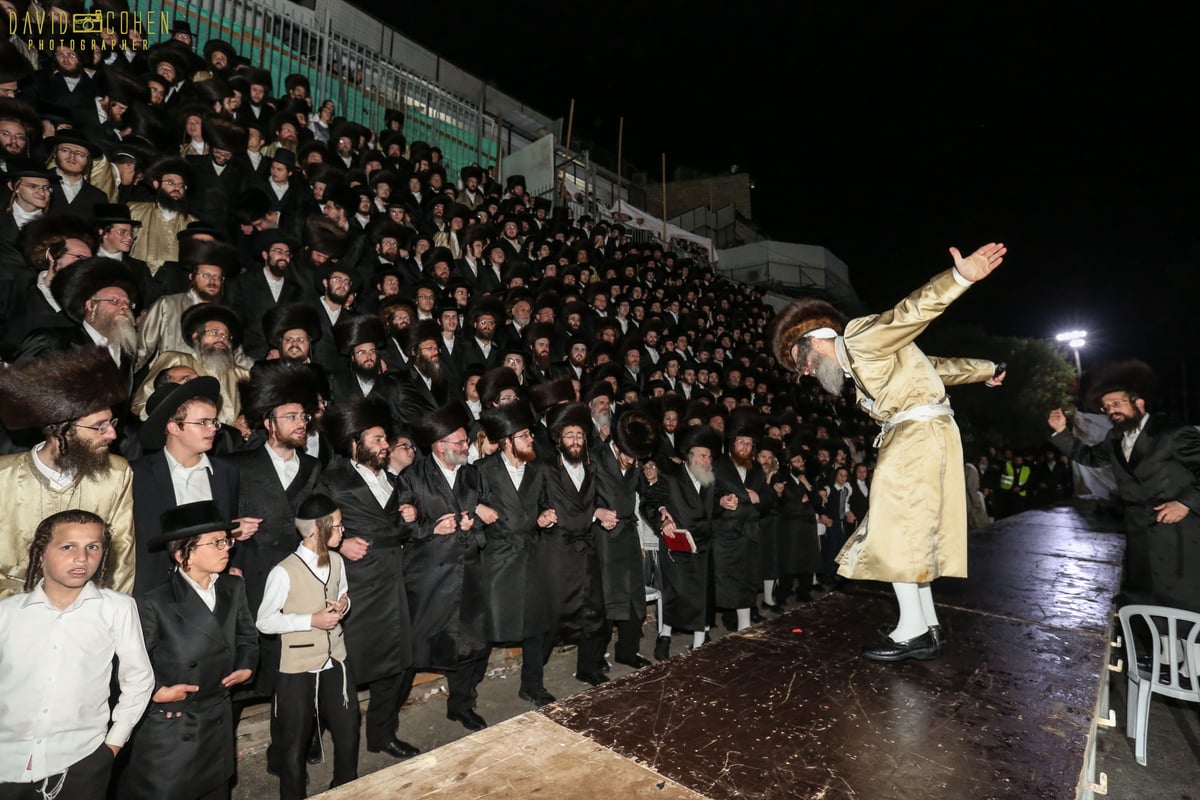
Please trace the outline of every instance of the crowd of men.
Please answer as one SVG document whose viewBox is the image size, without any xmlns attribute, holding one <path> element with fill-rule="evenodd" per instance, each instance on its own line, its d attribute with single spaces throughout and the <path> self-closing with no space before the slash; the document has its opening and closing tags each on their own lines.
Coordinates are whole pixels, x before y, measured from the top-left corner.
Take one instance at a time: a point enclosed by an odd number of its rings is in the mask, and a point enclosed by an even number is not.
<svg viewBox="0 0 1200 800">
<path fill-rule="evenodd" d="M 387 112 L 387 129 L 375 132 L 335 116 L 331 102 L 314 107 L 302 76 L 270 75 L 217 39 L 197 51 L 186 23 L 152 46 L 32 48 L 18 37 L 0 44 L 0 150 L 6 206 L 0 216 L 0 479 L 0 598 L 53 600 L 51 561 L 41 555 L 61 527 L 104 522 L 103 585 L 136 598 L 155 682 L 143 715 L 101 737 L 116 752 L 133 735 L 119 795 L 223 796 L 234 765 L 225 749 L 240 707 L 272 698 L 298 702 L 288 675 L 297 663 L 269 576 L 298 550 L 298 509 L 330 497 L 340 516 L 339 552 L 349 599 L 334 616 L 312 615 L 311 630 L 344 630 L 344 648 L 318 636 L 316 672 L 369 690 L 365 747 L 403 758 L 417 751 L 398 736 L 396 719 L 417 670 L 443 671 L 449 684 L 447 716 L 473 731 L 485 726 L 474 699 L 492 646 L 506 642 L 524 649 L 519 695 L 537 706 L 551 702 L 541 672 L 555 644 L 576 643 L 576 678 L 603 684 L 610 641 L 616 661 L 639 669 L 648 584 L 664 593 L 664 627 L 653 655 L 669 658 L 675 631 L 699 647 L 719 615 L 734 630 L 760 619 L 759 596 L 771 610 L 835 580 L 835 555 L 865 507 L 871 451 L 867 421 L 851 404 L 789 380 L 766 350 L 771 311 L 760 296 L 661 244 L 636 242 L 623 228 L 526 195 L 521 175 L 498 182 L 478 164 L 448 172 L 437 146 L 405 139 L 402 113 Z M 0 772 L 0 785 L 46 788 L 92 753 L 68 748 Z M 270 763 L 287 798 L 307 788 L 292 766 L 295 728 L 273 720 Z M 214 614 L 227 644 L 214 655 L 170 627 L 177 604 L 202 628 Z M 205 777 L 182 786 L 165 783 L 187 760 L 208 759 Z M 170 722 L 183 714 L 209 720 L 211 736 L 188 736 Z M 57 17 L 84 11 L 75 0 L 53 0 L 38 11 Z M 154 776 L 142 774 L 154 753 L 173 754 Z M 354 777 L 339 754 L 335 782 Z"/>
<path fill-rule="evenodd" d="M 318 691 L 323 710 L 367 688 L 366 749 L 404 758 L 418 751 L 399 737 L 397 718 L 418 669 L 447 674 L 447 716 L 473 731 L 486 726 L 474 703 L 493 645 L 523 648 L 519 696 L 538 706 L 552 701 L 541 672 L 555 644 L 575 643 L 576 678 L 593 686 L 604 682 L 610 642 L 615 661 L 640 669 L 647 586 L 660 590 L 665 603 L 654 658 L 704 644 L 715 621 L 742 630 L 771 610 L 838 582 L 836 557 L 869 508 L 876 428 L 849 399 L 790 379 L 769 348 L 773 312 L 760 293 L 718 278 L 710 267 L 657 242 L 638 242 L 621 226 L 528 196 L 519 174 L 498 181 L 479 164 L 448 170 L 435 144 L 406 140 L 403 113 L 390 111 L 380 132 L 343 120 L 328 100 L 316 106 L 302 75 L 271 75 L 216 38 L 197 51 L 187 24 L 176 20 L 167 39 L 143 50 L 136 31 L 97 33 L 106 48 L 34 47 L 18 37 L 0 44 L 0 157 L 5 208 L 0 215 L 0 562 L 0 598 L 53 603 L 55 530 L 103 523 L 103 585 L 136 598 L 153 680 L 141 686 L 128 634 L 116 645 L 123 698 L 106 735 L 43 748 L 56 723 L 4 730 L 22 755 L 0 771 L 0 798 L 59 785 L 60 797 L 91 796 L 65 776 L 99 768 L 89 747 L 132 748 L 117 785 L 120 796 L 226 797 L 233 770 L 232 734 L 240 707 L 275 697 L 269 767 L 281 775 L 281 797 L 305 796 L 302 731 L 328 727 L 335 741 L 335 784 L 354 778 L 357 716 L 341 714 L 304 724 Z M 1069 494 L 1069 474 L 1054 456 L 1035 467 L 995 454 L 967 467 L 967 494 L 978 494 L 984 520 Z M 295 554 L 324 582 L 326 607 L 292 615 L 277 570 Z M 80 0 L 2 0 L 7 9 L 67 18 L 84 10 Z M 172 608 L 211 635 L 207 651 L 172 627 Z M 161 782 L 203 760 L 205 775 L 182 785 Z M 0 661 L 0 686 L 18 686 L 27 674 Z M 199 737 L 170 722 L 185 715 L 210 733 Z M 58 620 L 91 595 L 84 593 L 51 613 Z M 332 563 L 312 531 L 335 543 Z M 104 0 L 94 8 L 123 11 L 121 0 Z"/>
</svg>

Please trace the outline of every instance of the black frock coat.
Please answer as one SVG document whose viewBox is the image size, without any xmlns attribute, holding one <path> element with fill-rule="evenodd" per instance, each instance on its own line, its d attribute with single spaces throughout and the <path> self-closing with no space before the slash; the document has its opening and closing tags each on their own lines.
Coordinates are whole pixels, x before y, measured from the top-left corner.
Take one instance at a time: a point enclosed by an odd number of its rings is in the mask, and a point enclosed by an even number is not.
<svg viewBox="0 0 1200 800">
<path fill-rule="evenodd" d="M 399 521 L 397 493 L 393 492 L 386 506 L 382 507 L 362 478 L 346 459 L 339 459 L 321 474 L 316 490 L 334 499 L 343 515 L 344 538 L 359 537 L 369 542 L 368 551 L 360 561 L 344 558 L 348 585 L 353 597 L 353 606 L 343 622 L 348 658 L 353 665 L 355 678 L 360 686 L 400 674 L 413 665 L 412 652 L 413 641 L 408 602 L 405 589 L 404 558 L 401 546 L 405 534 Z"/>
<path fill-rule="evenodd" d="M 1088 466 L 1111 466 L 1120 496 L 1124 500 L 1127 535 L 1123 589 L 1124 602 L 1157 604 L 1200 612 L 1200 537 L 1200 430 L 1151 417 L 1138 437 L 1128 460 L 1124 457 L 1121 434 L 1111 429 L 1103 441 L 1090 447 L 1075 439 L 1068 430 L 1051 438 L 1056 447 L 1079 463 Z M 1169 501 L 1179 501 L 1191 510 L 1180 522 L 1168 525 L 1157 522 L 1154 507 Z"/>
<path fill-rule="evenodd" d="M 754 604 L 761 585 L 759 576 L 760 516 L 772 507 L 775 495 L 767 486 L 764 472 L 758 463 L 752 462 L 747 471 L 745 480 L 741 479 L 731 458 L 727 454 L 714 460 L 714 471 L 717 477 L 717 498 L 733 493 L 739 499 L 736 510 L 728 511 L 717 505 L 714 510 L 713 523 L 713 567 L 715 587 L 715 600 L 717 607 L 729 609 L 747 608 Z M 761 501 L 757 504 L 751 503 L 747 489 L 755 491 Z"/>
<path fill-rule="evenodd" d="M 659 564 L 663 578 L 664 617 L 667 625 L 693 631 L 704 631 L 709 611 L 709 566 L 711 551 L 713 510 L 716 504 L 715 483 L 696 491 L 684 467 L 670 460 L 659 463 L 660 479 L 648 488 L 642 502 L 643 515 L 660 538 L 660 555 Z M 697 545 L 696 553 L 670 552 L 661 533 L 661 515 L 658 511 L 665 506 L 679 529 L 689 530 Z"/>
<path fill-rule="evenodd" d="M 541 554 L 542 533 L 536 521 L 541 509 L 539 504 L 545 480 L 545 467 L 535 460 L 526 464 L 520 489 L 514 487 L 501 453 L 497 452 L 476 463 L 488 493 L 483 502 L 498 513 L 498 521 L 484 528 L 486 543 L 482 553 L 485 606 L 485 633 L 490 642 L 515 642 L 550 631 L 549 605 L 544 591 L 546 570 Z"/>
<path fill-rule="evenodd" d="M 592 464 L 585 464 L 585 476 L 578 491 L 560 459 L 556 457 L 546 465 L 546 478 L 541 507 L 555 509 L 558 522 L 543 535 L 542 547 L 548 572 L 547 589 L 553 623 L 552 634 L 556 640 L 579 641 L 600 631 L 604 624 L 605 612 L 600 563 L 592 532 L 592 519 L 597 508 L 595 470 Z"/>
<path fill-rule="evenodd" d="M 617 526 L 611 531 L 605 530 L 599 522 L 593 523 L 593 536 L 600 563 L 606 619 L 615 621 L 642 620 L 645 616 L 645 589 L 640 538 L 637 529 L 635 501 L 642 482 L 640 466 L 634 465 L 622 475 L 610 443 L 604 442 L 593 451 L 594 458 L 597 506 L 615 511 L 618 516 Z"/>
<path fill-rule="evenodd" d="M 258 637 L 241 578 L 222 574 L 215 584 L 216 606 L 211 612 L 180 572 L 169 581 L 137 599 L 144 639 L 155 676 L 155 692 L 164 685 L 194 684 L 201 688 L 175 704 L 151 702 L 130 743 L 130 760 L 122 779 L 119 797 L 151 800 L 199 798 L 225 785 L 234 775 L 236 759 L 231 693 L 220 681 L 236 670 L 254 669 L 257 661 Z M 166 718 L 167 712 L 182 712 L 183 717 Z"/>
<path fill-rule="evenodd" d="M 789 474 L 785 475 L 782 470 L 776 475 L 775 480 L 784 483 L 784 490 L 777 503 L 777 546 L 775 552 L 778 565 L 778 574 L 769 577 L 779 577 L 819 572 L 821 568 L 821 546 L 817 526 L 817 505 L 820 501 L 818 491 L 815 485 L 810 489 Z"/>
<path fill-rule="evenodd" d="M 434 456 L 428 455 L 416 462 L 400 476 L 399 492 L 401 503 L 411 503 L 419 509 L 416 521 L 406 526 L 410 533 L 405 549 L 406 568 L 405 577 L 412 623 L 414 664 L 419 667 L 443 670 L 454 670 L 461 661 L 476 657 L 487 651 L 489 641 L 484 632 L 485 605 L 482 561 L 480 554 L 485 542 L 482 522 L 473 513 L 485 494 L 480 473 L 473 465 L 463 465 L 456 470 L 453 490 L 435 462 Z M 459 515 L 465 511 L 475 519 L 471 530 L 442 535 L 432 533 L 439 518 L 448 513 Z"/>
</svg>

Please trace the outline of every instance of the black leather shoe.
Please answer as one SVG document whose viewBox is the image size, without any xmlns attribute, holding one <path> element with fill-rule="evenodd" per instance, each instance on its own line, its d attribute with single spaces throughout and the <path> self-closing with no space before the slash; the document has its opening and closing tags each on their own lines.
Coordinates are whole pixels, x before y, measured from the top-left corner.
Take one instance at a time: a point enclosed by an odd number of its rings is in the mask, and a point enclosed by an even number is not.
<svg viewBox="0 0 1200 800">
<path fill-rule="evenodd" d="M 386 753 L 396 758 L 409 758 L 414 756 L 420 754 L 420 749 L 397 738 L 394 738 L 381 748 L 375 749 L 368 747 L 368 752 L 381 752 Z"/>
<path fill-rule="evenodd" d="M 667 636 L 657 636 L 653 655 L 656 661 L 667 660 L 670 656 L 670 651 L 671 637 Z"/>
<path fill-rule="evenodd" d="M 523 689 L 519 690 L 518 694 L 520 698 L 533 703 L 537 708 L 555 702 L 556 698 L 543 688 L 540 688 L 529 692 Z"/>
<path fill-rule="evenodd" d="M 631 659 L 627 660 L 619 658 L 614 659 L 619 663 L 637 669 L 652 665 L 652 662 L 639 654 L 635 654 Z"/>
<path fill-rule="evenodd" d="M 608 682 L 608 678 L 601 672 L 577 672 L 575 675 L 576 679 L 592 686 L 598 686 L 604 683 Z"/>
<path fill-rule="evenodd" d="M 464 727 L 471 731 L 477 731 L 485 729 L 488 726 L 485 720 L 473 710 L 466 710 L 466 711 L 454 713 L 446 713 L 449 720 L 461 723 Z"/>
<path fill-rule="evenodd" d="M 721 614 L 722 624 L 727 631 L 732 632 L 736 632 L 738 628 L 737 618 L 735 613 L 730 611 L 726 611 Z"/>
<path fill-rule="evenodd" d="M 306 757 L 307 763 L 311 765 L 315 765 L 321 763 L 322 759 L 322 751 L 320 730 L 316 729 L 309 745 Z"/>
<path fill-rule="evenodd" d="M 938 652 L 940 654 L 946 642 L 946 639 L 942 627 L 939 625 L 934 625 L 928 628 Z"/>
<path fill-rule="evenodd" d="M 750 619 L 752 624 L 756 624 L 765 620 L 760 611 L 757 606 L 751 606 L 750 611 Z"/>
<path fill-rule="evenodd" d="M 781 604 L 764 604 L 764 609 L 774 614 L 780 614 L 784 613 L 784 606 Z"/>
<path fill-rule="evenodd" d="M 879 643 L 864 647 L 862 651 L 863 656 L 872 660 L 892 662 L 912 658 L 920 660 L 930 660 L 936 658 L 938 654 L 938 650 L 934 642 L 933 636 L 928 629 L 924 634 L 903 642 L 894 642 L 890 637 L 886 637 Z"/>
</svg>

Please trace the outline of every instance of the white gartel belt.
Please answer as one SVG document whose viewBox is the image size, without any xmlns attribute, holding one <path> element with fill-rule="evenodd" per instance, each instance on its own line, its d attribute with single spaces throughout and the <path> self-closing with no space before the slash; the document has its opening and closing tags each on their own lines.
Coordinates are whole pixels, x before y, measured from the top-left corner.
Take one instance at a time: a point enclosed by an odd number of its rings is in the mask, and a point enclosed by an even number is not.
<svg viewBox="0 0 1200 800">
<path fill-rule="evenodd" d="M 948 402 L 941 402 L 922 405 L 901 411 L 881 423 L 881 430 L 874 442 L 874 446 L 877 450 L 881 447 L 884 436 L 894 427 L 904 422 L 915 421 L 927 422 L 939 417 L 954 416 L 954 411 Z"/>
</svg>

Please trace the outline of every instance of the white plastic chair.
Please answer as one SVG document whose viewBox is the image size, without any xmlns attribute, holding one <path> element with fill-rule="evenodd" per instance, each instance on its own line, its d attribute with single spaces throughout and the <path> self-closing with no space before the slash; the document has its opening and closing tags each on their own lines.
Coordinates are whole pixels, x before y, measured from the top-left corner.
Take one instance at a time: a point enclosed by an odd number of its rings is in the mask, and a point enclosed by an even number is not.
<svg viewBox="0 0 1200 800">
<path fill-rule="evenodd" d="M 1199 660 L 1197 640 L 1200 636 L 1200 614 L 1170 607 L 1151 605 L 1127 605 L 1119 610 L 1127 657 L 1128 694 L 1126 724 L 1126 735 L 1135 740 L 1135 757 L 1140 765 L 1145 766 L 1147 762 L 1147 733 L 1151 695 L 1158 694 L 1190 702 L 1200 702 L 1200 674 L 1197 670 Z M 1138 667 L 1138 646 L 1131 624 L 1135 619 L 1140 620 L 1156 643 L 1152 650 L 1152 663 L 1149 671 Z"/>
<path fill-rule="evenodd" d="M 661 591 L 651 586 L 645 586 L 646 596 L 646 604 L 653 603 L 657 604 L 655 613 L 658 631 L 657 635 L 661 636 L 663 628 L 663 603 Z"/>
</svg>

